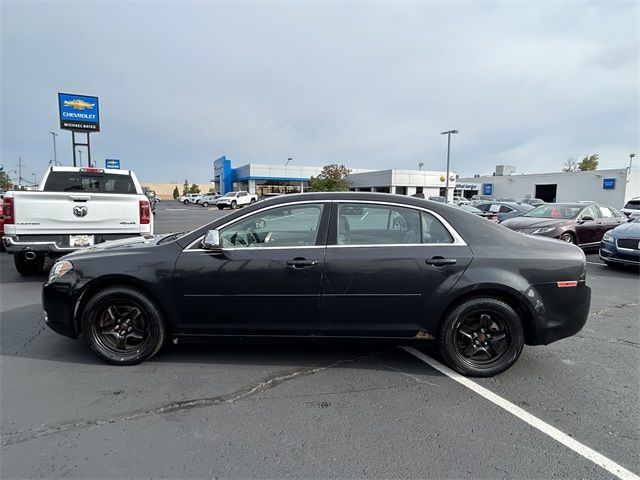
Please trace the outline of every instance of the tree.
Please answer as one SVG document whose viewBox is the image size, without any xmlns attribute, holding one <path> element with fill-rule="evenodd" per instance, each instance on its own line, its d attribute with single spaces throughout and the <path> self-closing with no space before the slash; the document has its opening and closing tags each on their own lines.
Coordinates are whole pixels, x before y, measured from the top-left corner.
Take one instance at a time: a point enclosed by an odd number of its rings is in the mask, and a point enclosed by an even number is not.
<svg viewBox="0 0 640 480">
<path fill-rule="evenodd" d="M 324 166 L 322 172 L 316 177 L 311 176 L 310 183 L 310 190 L 315 192 L 338 191 L 348 191 L 351 185 L 351 181 L 347 177 L 350 172 L 350 170 L 343 165 L 330 164 Z"/>
<path fill-rule="evenodd" d="M 174 188 L 173 193 L 173 198 L 175 199 L 179 196 L 180 196 L 179 190 L 177 186 L 177 184 Z"/>
<path fill-rule="evenodd" d="M 0 188 L 1 188 L 6 191 L 11 189 L 13 185 L 12 184 L 6 171 L 1 171 L 0 174 Z"/>
<path fill-rule="evenodd" d="M 189 192 L 189 186 L 188 181 L 186 178 L 183 184 L 183 189 L 182 194 L 183 196 L 188 194 Z"/>
<path fill-rule="evenodd" d="M 197 194 L 200 193 L 200 189 L 198 185 L 194 183 L 189 187 L 189 193 Z"/>
<path fill-rule="evenodd" d="M 571 158 L 569 158 L 565 163 L 563 168 L 562 171 L 565 172 L 575 172 L 579 171 L 579 167 L 578 164 L 575 159 Z"/>
<path fill-rule="evenodd" d="M 585 156 L 582 160 L 578 165 L 579 171 L 592 171 L 597 170 L 599 162 L 599 158 L 598 154 L 594 154 Z"/>
</svg>

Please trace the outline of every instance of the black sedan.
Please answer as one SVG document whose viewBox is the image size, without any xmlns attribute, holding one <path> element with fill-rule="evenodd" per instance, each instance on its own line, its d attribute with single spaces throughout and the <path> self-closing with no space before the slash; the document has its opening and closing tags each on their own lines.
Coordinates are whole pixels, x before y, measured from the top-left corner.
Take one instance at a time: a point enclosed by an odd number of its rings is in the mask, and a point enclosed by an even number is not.
<svg viewBox="0 0 640 480">
<path fill-rule="evenodd" d="M 585 284 L 586 268 L 584 252 L 574 246 L 552 240 L 521 235 L 453 207 L 416 198 L 386 194 L 348 193 L 311 193 L 276 197 L 234 212 L 191 232 L 103 243 L 62 257 L 52 268 L 48 282 L 42 287 L 45 322 L 55 331 L 76 339 L 81 333 L 91 349 L 106 362 L 123 365 L 138 363 L 153 356 L 169 338 L 175 343 L 235 337 L 244 339 L 271 338 L 320 339 L 350 338 L 419 345 L 435 341 L 444 360 L 458 372 L 469 375 L 490 376 L 506 370 L 518 359 L 524 344 L 543 345 L 577 333 L 587 321 L 591 291 Z"/>
</svg>

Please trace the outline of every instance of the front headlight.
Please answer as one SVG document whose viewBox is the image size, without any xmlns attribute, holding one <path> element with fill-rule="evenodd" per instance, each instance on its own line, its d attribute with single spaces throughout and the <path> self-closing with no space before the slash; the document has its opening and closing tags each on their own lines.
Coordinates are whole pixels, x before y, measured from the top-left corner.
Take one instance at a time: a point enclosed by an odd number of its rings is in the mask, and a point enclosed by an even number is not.
<svg viewBox="0 0 640 480">
<path fill-rule="evenodd" d="M 602 240 L 605 242 L 610 243 L 614 243 L 614 239 L 610 234 L 606 233 L 605 233 Z"/>
<path fill-rule="evenodd" d="M 50 283 L 63 276 L 67 273 L 73 270 L 73 264 L 69 261 L 57 261 L 53 266 L 50 271 L 49 278 L 48 282 Z"/>
<path fill-rule="evenodd" d="M 548 233 L 556 229 L 556 227 L 540 227 L 542 228 L 538 228 L 531 233 L 536 234 Z"/>
</svg>

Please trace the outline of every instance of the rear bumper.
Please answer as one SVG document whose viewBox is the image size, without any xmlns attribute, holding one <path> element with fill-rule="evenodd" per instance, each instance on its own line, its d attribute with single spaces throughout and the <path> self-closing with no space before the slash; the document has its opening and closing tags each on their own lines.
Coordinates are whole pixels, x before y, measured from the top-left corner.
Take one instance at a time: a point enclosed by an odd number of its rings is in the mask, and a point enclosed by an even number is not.
<svg viewBox="0 0 640 480">
<path fill-rule="evenodd" d="M 585 325 L 589 315 L 591 296 L 591 290 L 584 281 L 579 281 L 577 287 L 561 288 L 555 283 L 538 284 L 534 286 L 537 299 L 534 306 L 536 317 L 533 334 L 527 343 L 531 345 L 545 345 L 573 335 L 580 331 Z"/>
<path fill-rule="evenodd" d="M 22 252 L 31 251 L 42 252 L 61 255 L 67 253 L 77 250 L 82 247 L 73 247 L 69 246 L 69 234 L 63 235 L 25 235 L 5 236 L 2 240 L 5 247 L 8 252 Z M 128 233 L 124 234 L 93 234 L 95 244 L 102 243 L 106 241 L 115 240 L 138 237 L 142 233 Z"/>
</svg>

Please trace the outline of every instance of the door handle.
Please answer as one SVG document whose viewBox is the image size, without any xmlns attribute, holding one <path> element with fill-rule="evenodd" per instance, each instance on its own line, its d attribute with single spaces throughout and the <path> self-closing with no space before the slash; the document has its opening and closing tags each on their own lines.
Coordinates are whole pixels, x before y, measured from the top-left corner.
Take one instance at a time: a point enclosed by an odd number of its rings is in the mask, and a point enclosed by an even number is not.
<svg viewBox="0 0 640 480">
<path fill-rule="evenodd" d="M 310 260 L 302 258 L 296 258 L 294 259 L 286 262 L 287 266 L 296 269 L 300 268 L 304 268 L 316 265 L 318 262 L 315 260 Z"/>
<path fill-rule="evenodd" d="M 434 258 L 424 260 L 426 261 L 424 262 L 429 265 L 434 265 L 432 266 L 438 267 L 450 265 L 455 265 L 458 261 L 455 259 L 440 257 L 432 257 Z"/>
</svg>

